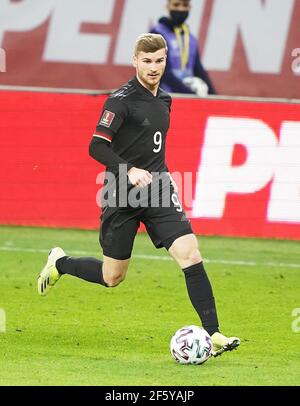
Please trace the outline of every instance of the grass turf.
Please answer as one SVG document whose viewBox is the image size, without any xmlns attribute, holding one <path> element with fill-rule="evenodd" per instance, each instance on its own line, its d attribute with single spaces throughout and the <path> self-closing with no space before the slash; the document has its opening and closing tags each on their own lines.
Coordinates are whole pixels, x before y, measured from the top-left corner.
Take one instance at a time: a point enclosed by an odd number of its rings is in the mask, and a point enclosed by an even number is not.
<svg viewBox="0 0 300 406">
<path fill-rule="evenodd" d="M 211 237 L 199 239 L 203 256 L 209 260 L 206 267 L 214 288 L 222 331 L 226 334 L 239 336 L 243 342 L 238 350 L 210 360 L 202 366 L 182 366 L 175 363 L 169 354 L 169 340 L 176 329 L 188 324 L 199 324 L 198 318 L 188 299 L 182 272 L 175 263 L 169 260 L 165 251 L 155 251 L 147 235 L 139 235 L 136 240 L 133 259 L 125 282 L 115 289 L 107 289 L 65 276 L 46 298 L 38 297 L 36 286 L 36 278 L 46 259 L 48 249 L 59 244 L 70 254 L 100 255 L 97 233 L 92 231 L 66 230 L 8 227 L 0 227 L 0 307 L 6 311 L 7 331 L 0 334 L 0 385 L 177 385 L 182 386 L 219 385 L 300 385 L 300 358 L 299 354 L 300 334 L 292 331 L 292 310 L 300 307 L 300 273 L 299 242 Z"/>
</svg>

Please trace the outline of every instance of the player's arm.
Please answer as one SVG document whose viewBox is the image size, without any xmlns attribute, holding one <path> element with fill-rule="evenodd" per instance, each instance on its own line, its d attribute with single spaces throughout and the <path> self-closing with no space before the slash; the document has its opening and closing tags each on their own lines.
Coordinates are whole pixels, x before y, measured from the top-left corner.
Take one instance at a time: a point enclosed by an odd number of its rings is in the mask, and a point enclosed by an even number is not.
<svg viewBox="0 0 300 406">
<path fill-rule="evenodd" d="M 142 169 L 136 168 L 129 162 L 128 162 L 114 152 L 110 145 L 114 137 L 117 133 L 127 116 L 127 109 L 120 101 L 112 99 L 108 99 L 105 104 L 103 111 L 95 132 L 90 143 L 89 150 L 90 156 L 100 163 L 106 166 L 115 172 L 119 170 L 119 165 L 123 164 L 127 165 L 127 171 L 130 182 L 134 185 L 142 188 L 152 182 L 152 176 L 149 172 Z"/>
<path fill-rule="evenodd" d="M 120 164 L 124 164 L 127 165 L 128 170 L 134 166 L 123 159 L 112 150 L 110 146 L 110 143 L 96 134 L 94 134 L 90 143 L 89 148 L 89 152 L 90 156 L 100 163 L 104 165 L 114 171 L 118 169 Z"/>
<path fill-rule="evenodd" d="M 119 165 L 124 164 L 128 166 L 128 170 L 133 167 L 130 163 L 123 159 L 117 154 L 113 150 L 110 145 L 113 139 L 117 134 L 127 116 L 127 110 L 125 105 L 120 101 L 114 98 L 108 98 L 105 103 L 100 119 L 96 127 L 96 129 L 89 146 L 89 153 L 92 158 L 114 171 L 118 171 Z"/>
<path fill-rule="evenodd" d="M 109 143 L 103 139 L 98 138 L 95 134 L 90 144 L 89 151 L 90 156 L 100 163 L 105 165 L 113 170 L 118 170 L 121 163 L 127 165 L 127 171 L 128 177 L 131 183 L 136 186 L 141 188 L 146 186 L 152 182 L 152 176 L 149 172 L 142 169 L 137 168 L 128 162 L 124 160 L 111 149 Z"/>
</svg>

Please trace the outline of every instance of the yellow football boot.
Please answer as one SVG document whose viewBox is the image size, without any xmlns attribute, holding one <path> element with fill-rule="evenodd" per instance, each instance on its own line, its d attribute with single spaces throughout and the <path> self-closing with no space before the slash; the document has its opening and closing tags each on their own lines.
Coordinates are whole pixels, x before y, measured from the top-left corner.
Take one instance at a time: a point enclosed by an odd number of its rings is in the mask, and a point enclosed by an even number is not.
<svg viewBox="0 0 300 406">
<path fill-rule="evenodd" d="M 218 332 L 215 332 L 211 337 L 213 345 L 212 354 L 215 358 L 216 357 L 227 351 L 231 351 L 237 348 L 240 344 L 240 339 L 236 337 L 227 337 Z"/>
<path fill-rule="evenodd" d="M 57 247 L 51 250 L 48 256 L 47 262 L 45 266 L 41 272 L 38 278 L 38 293 L 42 296 L 47 295 L 53 286 L 57 283 L 61 276 L 56 267 L 56 261 L 62 257 L 66 256 L 65 252 L 61 248 Z"/>
</svg>

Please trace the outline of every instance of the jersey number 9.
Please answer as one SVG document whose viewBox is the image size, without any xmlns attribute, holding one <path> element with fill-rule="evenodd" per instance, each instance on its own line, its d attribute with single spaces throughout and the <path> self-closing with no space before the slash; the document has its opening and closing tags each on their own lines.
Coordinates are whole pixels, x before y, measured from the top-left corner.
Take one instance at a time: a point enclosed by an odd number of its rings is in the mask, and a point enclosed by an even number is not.
<svg viewBox="0 0 300 406">
<path fill-rule="evenodd" d="M 161 151 L 162 147 L 162 133 L 159 131 L 154 134 L 154 143 L 156 147 L 153 150 L 154 153 L 159 153 Z"/>
</svg>

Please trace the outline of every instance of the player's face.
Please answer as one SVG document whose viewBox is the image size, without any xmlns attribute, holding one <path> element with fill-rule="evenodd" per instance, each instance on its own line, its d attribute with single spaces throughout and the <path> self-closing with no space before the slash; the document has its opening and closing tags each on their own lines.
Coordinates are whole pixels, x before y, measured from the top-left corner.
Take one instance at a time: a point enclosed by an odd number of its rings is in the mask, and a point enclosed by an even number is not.
<svg viewBox="0 0 300 406">
<path fill-rule="evenodd" d="M 146 87 L 150 89 L 154 89 L 159 86 L 160 81 L 165 69 L 166 65 L 166 49 L 163 48 L 153 53 L 139 52 L 137 56 L 134 56 L 133 64 L 137 71 L 137 75 L 142 82 Z"/>
</svg>

